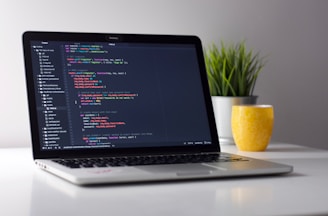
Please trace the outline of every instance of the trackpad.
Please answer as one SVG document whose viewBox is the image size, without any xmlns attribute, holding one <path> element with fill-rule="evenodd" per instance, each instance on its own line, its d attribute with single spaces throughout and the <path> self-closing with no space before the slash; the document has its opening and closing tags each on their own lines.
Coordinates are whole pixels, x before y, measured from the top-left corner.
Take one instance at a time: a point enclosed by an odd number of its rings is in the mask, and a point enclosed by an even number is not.
<svg viewBox="0 0 328 216">
<path fill-rule="evenodd" d="M 178 172 L 176 173 L 178 177 L 179 176 L 196 176 L 194 175 L 198 176 L 198 175 L 200 176 L 209 175 L 213 172 L 211 171 L 207 170 L 209 171 L 192 171 L 188 172 L 182 171 L 184 172 Z"/>
<path fill-rule="evenodd" d="M 212 166 L 208 166 L 201 164 L 176 164 L 172 165 L 161 165 L 147 166 L 137 167 L 142 170 L 154 173 L 175 173 L 179 176 L 198 175 L 209 175 L 214 172 L 218 172 L 219 168 Z"/>
</svg>

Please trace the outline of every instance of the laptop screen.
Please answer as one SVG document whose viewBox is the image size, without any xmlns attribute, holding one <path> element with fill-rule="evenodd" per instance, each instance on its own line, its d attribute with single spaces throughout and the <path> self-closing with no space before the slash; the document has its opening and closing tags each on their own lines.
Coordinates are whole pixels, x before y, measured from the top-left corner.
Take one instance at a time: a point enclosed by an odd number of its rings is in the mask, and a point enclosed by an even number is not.
<svg viewBox="0 0 328 216">
<path fill-rule="evenodd" d="M 160 40 L 127 40 L 119 39 L 120 35 L 110 36 L 102 40 L 95 40 L 61 36 L 61 39 L 53 38 L 35 38 L 26 36 L 24 43 L 28 90 L 30 101 L 33 94 L 32 105 L 30 104 L 30 113 L 34 113 L 32 129 L 38 130 L 37 142 L 41 151 L 88 149 L 112 149 L 133 148 L 212 145 L 213 136 L 208 116 L 208 108 L 205 103 L 204 80 L 200 71 L 204 64 L 199 62 L 199 51 L 194 43 L 180 40 L 180 42 Z"/>
</svg>

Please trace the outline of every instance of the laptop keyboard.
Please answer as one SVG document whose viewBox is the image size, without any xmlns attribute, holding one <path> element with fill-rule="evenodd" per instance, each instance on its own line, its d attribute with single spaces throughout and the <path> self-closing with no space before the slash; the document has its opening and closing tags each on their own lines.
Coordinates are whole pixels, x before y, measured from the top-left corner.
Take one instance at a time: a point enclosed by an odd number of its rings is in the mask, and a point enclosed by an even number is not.
<svg viewBox="0 0 328 216">
<path fill-rule="evenodd" d="M 114 157 L 102 158 L 87 158 L 65 159 L 58 159 L 52 160 L 55 162 L 71 168 L 80 168 L 103 167 L 109 167 L 128 166 L 147 165 L 172 164 L 191 163 L 214 162 L 227 162 L 246 161 L 248 160 L 239 156 L 222 154 L 216 153 L 210 153 L 208 154 L 192 154 L 170 155 L 162 155 L 140 156 Z"/>
</svg>

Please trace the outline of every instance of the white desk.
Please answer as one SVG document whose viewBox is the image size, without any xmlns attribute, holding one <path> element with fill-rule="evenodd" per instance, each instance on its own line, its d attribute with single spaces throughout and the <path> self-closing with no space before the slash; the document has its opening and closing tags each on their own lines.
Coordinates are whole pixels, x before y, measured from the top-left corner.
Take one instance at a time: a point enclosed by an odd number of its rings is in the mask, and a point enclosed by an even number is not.
<svg viewBox="0 0 328 216">
<path fill-rule="evenodd" d="M 166 183 L 157 183 L 113 186 L 81 187 L 70 184 L 35 167 L 32 158 L 31 148 L 14 149 L 0 149 L 0 216 L 7 216 L 46 216 L 77 215 L 81 216 L 122 215 L 154 216 L 163 215 L 167 216 L 172 215 L 198 216 L 241 215 L 328 215 L 328 151 L 317 150 L 294 145 L 274 143 L 269 146 L 266 152 L 254 153 L 238 152 L 234 146 L 222 146 L 223 151 L 294 165 L 294 173 L 284 176 L 247 178 Z"/>
</svg>

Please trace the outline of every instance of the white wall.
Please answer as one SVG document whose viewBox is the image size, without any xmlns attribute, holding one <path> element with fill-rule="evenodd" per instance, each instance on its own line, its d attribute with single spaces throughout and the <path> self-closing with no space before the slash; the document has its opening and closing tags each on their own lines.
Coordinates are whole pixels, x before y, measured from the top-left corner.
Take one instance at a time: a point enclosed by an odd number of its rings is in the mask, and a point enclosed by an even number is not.
<svg viewBox="0 0 328 216">
<path fill-rule="evenodd" d="M 328 1 L 320 0 L 201 0 L 95 0 L 91 1 L 81 0 L 58 0 L 54 1 L 32 0 L 0 0 L 0 104 L 0 147 L 7 146 L 30 146 L 30 141 L 21 38 L 22 33 L 27 30 L 68 31 L 140 33 L 189 34 L 195 34 L 201 37 L 205 46 L 213 42 L 217 42 L 221 40 L 236 41 L 246 39 L 248 45 L 264 54 L 269 56 L 267 65 L 260 77 L 255 91 L 260 97 L 260 103 L 269 103 L 275 105 L 276 119 L 273 140 L 294 143 L 316 147 L 328 148 L 326 140 L 328 116 L 328 88 L 324 86 L 328 76 L 326 67 L 328 28 Z"/>
</svg>

